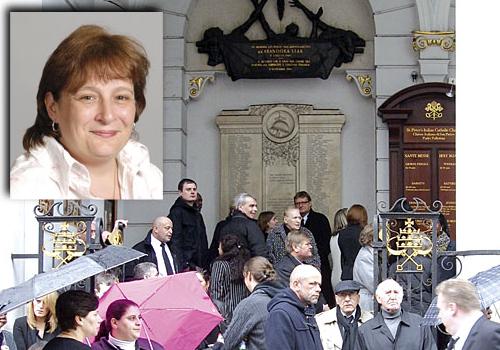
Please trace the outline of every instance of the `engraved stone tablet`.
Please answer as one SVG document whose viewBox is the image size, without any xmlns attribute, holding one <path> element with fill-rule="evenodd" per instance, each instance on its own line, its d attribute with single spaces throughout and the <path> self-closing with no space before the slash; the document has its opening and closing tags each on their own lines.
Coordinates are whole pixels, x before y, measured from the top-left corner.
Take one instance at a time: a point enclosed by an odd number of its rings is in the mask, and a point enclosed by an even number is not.
<svg viewBox="0 0 500 350">
<path fill-rule="evenodd" d="M 342 190 L 341 183 L 340 142 L 341 130 L 345 120 L 344 115 L 337 109 L 317 110 L 310 105 L 282 104 L 272 105 L 254 105 L 246 110 L 223 110 L 216 119 L 221 138 L 221 183 L 220 216 L 225 217 L 235 195 L 241 192 L 247 192 L 256 197 L 260 211 L 271 210 L 281 216 L 285 208 L 293 205 L 293 197 L 298 190 L 308 191 L 312 197 L 314 208 L 331 218 L 336 210 L 340 207 Z"/>
</svg>

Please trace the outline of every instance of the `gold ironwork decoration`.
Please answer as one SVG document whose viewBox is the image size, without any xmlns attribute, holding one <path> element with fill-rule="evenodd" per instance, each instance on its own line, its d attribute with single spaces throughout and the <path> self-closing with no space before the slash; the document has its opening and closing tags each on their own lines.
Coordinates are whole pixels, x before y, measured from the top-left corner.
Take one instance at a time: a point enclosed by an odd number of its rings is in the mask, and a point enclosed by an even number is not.
<svg viewBox="0 0 500 350">
<path fill-rule="evenodd" d="M 346 78 L 349 82 L 354 80 L 361 94 L 366 97 L 370 97 L 372 94 L 372 79 L 371 75 L 367 74 L 359 74 L 347 72 L 346 74 Z"/>
<path fill-rule="evenodd" d="M 455 51 L 455 32 L 429 31 L 431 32 L 421 31 L 413 31 L 413 38 L 412 43 L 414 51 L 420 51 L 425 49 L 431 46 L 437 46 L 446 51 L 451 52 Z"/>
<path fill-rule="evenodd" d="M 43 252 L 48 256 L 55 259 L 55 268 L 59 268 L 63 265 L 68 263 L 74 259 L 83 255 L 87 248 L 84 240 L 80 238 L 82 234 L 82 230 L 86 229 L 86 226 L 84 222 L 79 222 L 75 227 L 77 228 L 75 232 L 70 231 L 71 224 L 68 222 L 61 223 L 58 231 L 53 231 L 49 228 L 53 226 L 50 223 L 50 227 L 44 227 L 45 231 L 49 232 L 53 241 L 53 246 L 52 251 L 42 248 Z"/>
<path fill-rule="evenodd" d="M 41 215 L 45 215 L 49 216 L 53 215 L 53 210 L 54 200 L 39 200 L 39 212 Z"/>
<path fill-rule="evenodd" d="M 426 234 L 421 232 L 420 229 L 415 227 L 415 222 L 412 218 L 407 218 L 404 223 L 404 228 L 400 228 L 398 233 L 391 238 L 391 232 L 393 232 L 387 224 L 387 230 L 386 245 L 389 253 L 395 256 L 400 256 L 406 259 L 402 263 L 398 263 L 395 270 L 399 272 L 404 270 L 404 265 L 411 261 L 414 265 L 417 271 L 423 271 L 423 265 L 418 263 L 415 259 L 415 257 L 428 255 L 432 250 L 432 241 Z"/>
<path fill-rule="evenodd" d="M 189 81 L 189 96 L 192 98 L 198 98 L 207 81 L 214 81 L 214 76 L 206 75 L 202 75 L 204 76 L 199 76 L 191 78 Z"/>
<path fill-rule="evenodd" d="M 425 113 L 425 117 L 429 119 L 435 120 L 439 118 L 442 118 L 443 114 L 444 113 L 441 113 L 444 109 L 441 104 L 435 101 L 432 101 L 426 105 L 425 110 L 429 113 Z"/>
</svg>

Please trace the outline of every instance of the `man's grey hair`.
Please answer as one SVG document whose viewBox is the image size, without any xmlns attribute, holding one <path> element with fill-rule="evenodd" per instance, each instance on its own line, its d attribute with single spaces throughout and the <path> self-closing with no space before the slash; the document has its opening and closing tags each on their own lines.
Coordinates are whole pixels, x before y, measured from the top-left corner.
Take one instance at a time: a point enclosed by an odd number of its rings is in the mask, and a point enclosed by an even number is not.
<svg viewBox="0 0 500 350">
<path fill-rule="evenodd" d="M 140 280 L 145 279 L 146 275 L 148 277 L 154 277 L 158 275 L 158 270 L 156 264 L 155 264 L 151 262 L 144 262 L 137 264 L 134 268 L 134 279 L 136 280 Z"/>
<path fill-rule="evenodd" d="M 248 198 L 252 198 L 252 199 L 256 200 L 254 197 L 247 193 L 241 193 L 237 195 L 236 195 L 234 199 L 234 207 L 237 209 L 246 204 Z"/>
</svg>

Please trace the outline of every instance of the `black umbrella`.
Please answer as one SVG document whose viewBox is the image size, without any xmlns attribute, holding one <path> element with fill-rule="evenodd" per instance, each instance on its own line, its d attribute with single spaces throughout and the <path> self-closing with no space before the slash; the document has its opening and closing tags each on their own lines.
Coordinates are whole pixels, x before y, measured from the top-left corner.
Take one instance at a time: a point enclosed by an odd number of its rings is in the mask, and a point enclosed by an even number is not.
<svg viewBox="0 0 500 350">
<path fill-rule="evenodd" d="M 0 294 L 0 313 L 6 313 L 30 301 L 95 275 L 146 255 L 133 249 L 122 246 L 111 245 L 94 253 L 82 256 L 65 265 L 60 268 L 41 273 L 18 285 L 4 290 Z"/>
<path fill-rule="evenodd" d="M 485 309 L 500 300 L 500 264 L 487 270 L 480 272 L 468 279 L 476 288 L 482 308 Z M 441 323 L 438 316 L 439 312 L 437 305 L 437 297 L 435 297 L 429 307 L 423 319 L 422 324 L 425 325 L 437 325 Z"/>
</svg>

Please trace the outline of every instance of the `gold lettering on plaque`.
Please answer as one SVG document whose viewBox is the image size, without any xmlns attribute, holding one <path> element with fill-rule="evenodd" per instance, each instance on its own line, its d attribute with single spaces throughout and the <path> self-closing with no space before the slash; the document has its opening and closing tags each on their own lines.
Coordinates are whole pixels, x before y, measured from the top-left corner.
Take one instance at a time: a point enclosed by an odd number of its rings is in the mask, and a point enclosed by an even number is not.
<svg viewBox="0 0 500 350">
<path fill-rule="evenodd" d="M 442 118 L 443 114 L 441 113 L 444 109 L 441 105 L 441 104 L 435 101 L 432 101 L 426 105 L 425 110 L 429 113 L 425 113 L 426 118 L 435 120 L 439 118 Z"/>
</svg>

